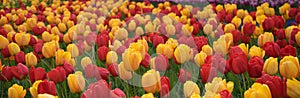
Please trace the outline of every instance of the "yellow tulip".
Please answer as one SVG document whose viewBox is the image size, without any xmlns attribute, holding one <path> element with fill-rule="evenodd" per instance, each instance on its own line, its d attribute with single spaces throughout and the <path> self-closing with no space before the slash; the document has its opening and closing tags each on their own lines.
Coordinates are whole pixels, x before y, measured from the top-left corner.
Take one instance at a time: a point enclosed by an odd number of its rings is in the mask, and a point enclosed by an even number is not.
<svg viewBox="0 0 300 98">
<path fill-rule="evenodd" d="M 253 34 L 254 39 L 255 38 L 258 38 L 264 31 L 263 27 L 261 25 L 260 27 L 256 26 L 256 28 Z"/>
<path fill-rule="evenodd" d="M 285 56 L 284 58 L 280 60 L 280 74 L 284 77 L 288 78 L 289 79 L 298 77 L 300 72 L 299 62 L 297 57 L 289 56 Z"/>
<path fill-rule="evenodd" d="M 247 56 L 248 54 L 248 45 L 247 43 L 247 47 L 245 43 L 242 43 L 238 45 Z"/>
<path fill-rule="evenodd" d="M 201 52 L 195 55 L 194 60 L 197 65 L 201 68 L 202 64 L 204 64 L 205 60 L 207 56 L 207 54 L 202 51 Z"/>
<path fill-rule="evenodd" d="M 142 56 L 140 52 L 138 51 L 136 51 L 132 49 L 126 49 L 122 56 L 122 57 L 124 64 L 125 69 L 129 71 L 134 71 L 138 69 L 142 60 Z"/>
<path fill-rule="evenodd" d="M 116 52 L 114 51 L 110 51 L 107 53 L 106 60 L 106 64 L 111 64 L 119 62 L 118 61 L 118 56 Z"/>
<path fill-rule="evenodd" d="M 184 8 L 181 12 L 182 15 L 189 16 L 190 14 L 190 10 L 186 8 Z"/>
<path fill-rule="evenodd" d="M 209 24 L 206 24 L 203 28 L 204 33 L 207 34 L 211 34 L 213 31 L 213 26 Z"/>
<path fill-rule="evenodd" d="M 8 39 L 1 35 L 0 36 L 0 41 L 1 45 L 0 43 L 0 49 L 2 49 L 8 45 L 9 43 Z"/>
<path fill-rule="evenodd" d="M 226 24 L 224 28 L 224 32 L 227 33 L 231 33 L 234 29 L 235 31 L 235 25 L 231 23 L 227 24 Z"/>
<path fill-rule="evenodd" d="M 252 88 L 250 88 L 244 93 L 244 97 L 247 98 L 272 98 L 272 97 L 269 87 L 265 84 L 255 83 L 250 87 Z"/>
<path fill-rule="evenodd" d="M 168 35 L 174 35 L 176 33 L 176 29 L 172 24 L 168 24 L 165 28 Z"/>
<path fill-rule="evenodd" d="M 45 58 L 50 58 L 55 56 L 56 48 L 55 44 L 50 42 L 47 42 L 46 44 L 45 42 L 42 48 L 42 53 Z"/>
<path fill-rule="evenodd" d="M 0 18 L 0 25 L 3 26 L 3 25 L 8 23 L 8 21 L 7 17 L 4 16 Z"/>
<path fill-rule="evenodd" d="M 235 17 L 234 17 L 231 22 L 231 24 L 234 24 L 233 26 L 236 27 L 234 26 L 239 27 L 240 26 L 242 22 L 241 18 Z M 230 28 L 232 28 L 232 25 L 231 26 Z M 227 31 L 226 33 L 228 33 Z M 224 27 L 224 29 L 225 29 L 225 28 Z M 230 33 L 230 32 L 229 31 L 229 33 Z"/>
<path fill-rule="evenodd" d="M 178 45 L 178 46 L 174 51 L 174 56 L 177 61 L 177 62 L 182 64 L 188 61 L 192 58 L 192 53 L 193 55 L 192 49 L 188 46 L 184 44 L 182 44 Z"/>
<path fill-rule="evenodd" d="M 134 51 L 136 51 L 140 52 L 140 53 L 142 57 L 143 59 L 146 53 L 147 52 L 149 51 L 145 49 L 148 49 L 148 44 L 144 41 L 140 41 L 136 43 L 131 43 L 129 47 L 131 49 Z"/>
<path fill-rule="evenodd" d="M 137 27 L 135 33 L 138 35 L 143 35 L 144 33 L 143 29 L 141 27 Z"/>
<path fill-rule="evenodd" d="M 293 78 L 294 79 L 287 79 L 286 86 L 287 84 L 287 95 L 291 97 L 292 98 L 299 98 L 300 96 L 300 92 L 299 87 L 300 89 L 300 83 L 297 79 Z"/>
<path fill-rule="evenodd" d="M 191 26 L 188 24 L 182 26 L 182 31 L 185 36 L 190 36 L 194 28 L 192 27 L 194 26 Z"/>
<path fill-rule="evenodd" d="M 139 40 L 138 39 L 137 43 L 142 44 L 144 46 L 145 50 L 143 51 L 148 52 L 148 47 L 149 49 L 148 44 L 148 43 L 144 38 Z M 142 48 L 141 53 L 143 49 L 144 48 Z M 144 54 L 143 52 L 142 55 Z"/>
<path fill-rule="evenodd" d="M 119 26 L 121 23 L 120 19 L 112 19 L 109 21 L 109 25 L 110 27 Z"/>
<path fill-rule="evenodd" d="M 134 31 L 136 28 L 136 22 L 133 20 L 131 20 L 128 25 L 128 30 L 130 31 Z"/>
<path fill-rule="evenodd" d="M 51 28 L 51 33 L 56 35 L 60 34 L 60 32 L 58 28 L 59 27 L 54 26 L 56 27 Z"/>
<path fill-rule="evenodd" d="M 13 36 L 17 33 L 13 31 L 12 31 L 7 34 L 7 38 L 9 41 L 10 42 L 14 41 L 13 40 Z"/>
<path fill-rule="evenodd" d="M 15 84 L 9 88 L 8 91 L 8 98 L 24 98 L 26 94 L 26 90 L 24 89 L 23 88 L 23 87 L 17 84 Z"/>
<path fill-rule="evenodd" d="M 184 88 L 183 89 L 185 97 L 190 97 L 194 94 L 196 94 L 200 95 L 200 90 L 197 84 L 192 81 L 186 81 L 184 84 Z"/>
<path fill-rule="evenodd" d="M 200 98 L 202 97 L 198 94 L 194 93 L 188 98 Z"/>
<path fill-rule="evenodd" d="M 249 55 L 251 59 L 253 56 L 258 56 L 262 58 L 264 57 L 265 53 L 265 51 L 259 47 L 258 47 L 254 45 L 254 46 L 251 47 L 249 51 Z"/>
<path fill-rule="evenodd" d="M 37 58 L 31 51 L 29 54 L 28 52 L 25 56 L 26 65 L 29 66 L 33 66 L 37 65 Z"/>
<path fill-rule="evenodd" d="M 227 12 L 231 14 L 232 14 L 235 9 L 237 9 L 237 5 L 235 4 L 226 4 L 224 5 L 226 12 Z"/>
<path fill-rule="evenodd" d="M 142 98 L 155 98 L 153 94 L 151 93 L 147 93 L 149 94 L 145 94 L 140 97 Z"/>
<path fill-rule="evenodd" d="M 126 40 L 128 37 L 128 32 L 125 28 L 121 28 L 119 29 L 118 29 L 113 33 L 115 41 L 116 40 L 121 40 L 119 41 Z"/>
<path fill-rule="evenodd" d="M 52 36 L 54 36 L 47 31 L 44 31 L 42 34 L 42 40 L 46 42 L 48 42 L 52 40 Z"/>
<path fill-rule="evenodd" d="M 213 82 L 206 83 L 205 86 L 205 90 L 210 92 L 214 94 L 218 93 L 224 90 L 229 90 L 227 91 L 232 92 L 234 87 L 234 83 L 230 81 L 231 82 L 226 82 L 226 80 L 219 77 L 215 77 L 212 81 Z"/>
<path fill-rule="evenodd" d="M 224 55 L 227 54 L 229 48 L 233 41 L 233 38 L 231 33 L 226 33 L 226 34 L 221 36 L 217 41 L 213 42 L 213 48 L 215 52 L 220 53 Z"/>
<path fill-rule="evenodd" d="M 70 52 L 72 57 L 76 57 L 79 56 L 79 51 L 78 47 L 74 44 L 69 44 L 67 47 L 67 51 Z"/>
<path fill-rule="evenodd" d="M 63 23 L 59 23 L 58 26 L 60 32 L 66 32 L 67 28 L 67 26 Z"/>
<path fill-rule="evenodd" d="M 216 7 L 216 11 L 219 12 L 219 11 L 224 9 L 223 6 L 224 5 L 218 4 Z"/>
<path fill-rule="evenodd" d="M 16 43 L 20 46 L 25 46 L 29 44 L 30 40 L 30 34 L 23 32 L 21 33 L 16 33 L 15 35 L 15 39 Z"/>
<path fill-rule="evenodd" d="M 92 62 L 90 58 L 86 56 L 87 57 L 83 57 L 81 60 L 81 65 L 84 70 L 85 68 L 88 64 L 92 64 Z"/>
<path fill-rule="evenodd" d="M 262 24 L 263 22 L 267 17 L 264 15 L 259 15 L 261 16 L 257 16 L 256 19 L 257 23 Z"/>
<path fill-rule="evenodd" d="M 74 26 L 74 22 L 72 21 L 68 21 L 67 23 L 67 27 L 70 28 Z"/>
<path fill-rule="evenodd" d="M 155 27 L 152 22 L 148 22 L 145 26 L 145 32 L 147 33 L 154 32 Z"/>
<path fill-rule="evenodd" d="M 272 33 L 268 32 L 263 33 L 265 34 L 261 34 L 258 38 L 258 44 L 259 46 L 263 46 L 266 42 L 273 42 L 274 41 L 274 37 Z"/>
<path fill-rule="evenodd" d="M 169 59 L 173 57 L 173 52 L 174 50 L 171 45 L 167 44 L 159 44 L 156 49 L 156 53 L 161 54 L 162 54 L 166 55 Z"/>
<path fill-rule="evenodd" d="M 239 11 L 238 9 L 236 13 L 237 15 L 236 16 L 242 19 L 247 15 L 248 15 L 248 11 L 247 10 L 239 9 Z"/>
<path fill-rule="evenodd" d="M 243 20 L 243 24 L 249 23 L 253 23 L 253 19 L 252 16 L 248 15 L 246 16 L 245 16 Z"/>
<path fill-rule="evenodd" d="M 39 81 L 35 81 L 32 86 L 31 86 L 29 90 L 33 98 L 37 98 L 38 96 L 38 90 L 37 92 L 39 83 L 43 82 L 41 81 L 43 80 L 37 80 Z"/>
<path fill-rule="evenodd" d="M 64 63 L 64 62 L 68 62 L 69 63 L 71 59 L 71 53 L 69 52 L 65 52 L 65 51 L 61 49 L 57 51 L 56 52 L 56 65 L 60 65 Z"/>
<path fill-rule="evenodd" d="M 300 45 L 300 32 L 298 32 L 295 36 L 296 43 L 297 43 L 299 47 Z M 1 49 L 1 48 L 0 47 L 0 49 Z"/>
<path fill-rule="evenodd" d="M 8 32 L 14 31 L 13 27 L 11 27 L 13 26 L 9 24 L 5 24 L 3 27 L 7 33 Z"/>
<path fill-rule="evenodd" d="M 58 96 L 54 96 L 49 94 L 44 93 L 46 94 L 39 94 L 38 93 L 37 98 L 58 98 Z"/>
<path fill-rule="evenodd" d="M 297 26 L 290 26 L 285 29 L 285 34 L 286 38 L 291 39 L 291 36 L 293 29 L 297 28 Z"/>
<path fill-rule="evenodd" d="M 83 91 L 85 87 L 85 80 L 82 74 L 82 72 L 78 71 L 76 71 L 75 74 L 69 74 L 67 78 L 69 88 L 72 94 L 73 93 L 78 93 Z"/>
<path fill-rule="evenodd" d="M 145 73 L 143 74 L 142 79 L 142 85 L 145 91 L 149 93 L 154 93 L 159 92 L 161 87 L 160 80 L 160 76 L 159 72 L 153 69 L 152 69 L 150 70 L 149 70 Z"/>
<path fill-rule="evenodd" d="M 201 51 L 203 52 L 208 56 L 214 55 L 213 54 L 213 50 L 209 45 L 205 45 L 203 46 Z"/>
<path fill-rule="evenodd" d="M 14 55 L 19 52 L 20 52 L 20 48 L 16 43 L 12 42 L 13 43 L 8 44 L 9 53 L 12 55 Z"/>
<path fill-rule="evenodd" d="M 30 29 L 37 25 L 37 19 L 35 18 L 30 18 L 26 20 L 26 23 L 29 28 L 27 29 L 32 30 Z"/>
<path fill-rule="evenodd" d="M 120 78 L 123 80 L 130 80 L 132 77 L 133 73 L 130 71 L 126 70 L 123 62 L 121 62 L 118 66 L 118 70 Z"/>
<path fill-rule="evenodd" d="M 278 60 L 277 62 L 278 59 L 277 58 L 269 57 L 265 62 L 263 67 L 263 71 L 267 73 L 268 74 L 272 75 L 276 73 L 277 73 L 278 69 Z"/>
</svg>

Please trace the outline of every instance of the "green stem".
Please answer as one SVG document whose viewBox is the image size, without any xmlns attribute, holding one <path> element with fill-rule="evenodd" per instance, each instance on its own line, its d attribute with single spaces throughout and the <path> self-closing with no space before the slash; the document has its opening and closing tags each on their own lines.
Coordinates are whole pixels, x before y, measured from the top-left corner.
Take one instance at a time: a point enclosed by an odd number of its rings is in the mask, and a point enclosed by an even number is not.
<svg viewBox="0 0 300 98">
<path fill-rule="evenodd" d="M 244 91 L 247 90 L 246 84 L 245 81 L 246 83 L 244 73 L 240 76 L 242 76 L 243 83 Z"/>
</svg>

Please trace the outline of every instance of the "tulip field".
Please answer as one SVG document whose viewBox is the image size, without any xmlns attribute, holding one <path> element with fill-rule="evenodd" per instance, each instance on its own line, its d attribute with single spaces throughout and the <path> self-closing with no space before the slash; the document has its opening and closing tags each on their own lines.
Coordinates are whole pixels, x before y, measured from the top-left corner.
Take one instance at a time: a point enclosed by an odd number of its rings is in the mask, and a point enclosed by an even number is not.
<svg viewBox="0 0 300 98">
<path fill-rule="evenodd" d="M 138 0 L 33 0 L 0 0 L 0 98 L 300 98 L 300 12 L 299 1 L 295 0 Z"/>
</svg>

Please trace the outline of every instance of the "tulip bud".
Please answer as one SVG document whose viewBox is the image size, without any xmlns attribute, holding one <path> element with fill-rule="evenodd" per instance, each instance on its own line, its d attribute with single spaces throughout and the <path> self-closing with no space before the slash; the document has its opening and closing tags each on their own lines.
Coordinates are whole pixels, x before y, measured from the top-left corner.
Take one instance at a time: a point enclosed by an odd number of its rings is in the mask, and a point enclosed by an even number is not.
<svg viewBox="0 0 300 98">
<path fill-rule="evenodd" d="M 145 91 L 149 93 L 154 93 L 159 92 L 161 88 L 161 84 L 159 72 L 153 69 L 150 70 L 143 74 L 142 79 L 142 85 Z"/>
<path fill-rule="evenodd" d="M 72 57 L 76 57 L 79 56 L 79 52 L 78 47 L 74 44 L 69 44 L 67 47 L 67 51 L 71 53 Z"/>
<path fill-rule="evenodd" d="M 200 90 L 197 84 L 191 81 L 186 81 L 184 84 L 184 88 L 183 89 L 185 97 L 190 97 L 194 94 L 196 94 L 200 95 Z"/>
<path fill-rule="evenodd" d="M 28 72 L 28 68 L 24 65 L 22 63 L 18 63 L 17 66 L 14 66 L 11 68 L 13 76 L 17 79 L 19 80 L 23 80 L 23 78 L 27 76 Z"/>
<path fill-rule="evenodd" d="M 36 56 L 31 52 L 29 53 L 27 53 L 25 57 L 27 67 L 28 66 L 33 66 L 37 65 L 37 63 L 38 61 Z"/>
<path fill-rule="evenodd" d="M 264 30 L 272 30 L 274 26 L 275 23 L 274 22 L 272 18 L 266 18 L 263 22 L 262 27 L 263 25 Z"/>
<path fill-rule="evenodd" d="M 168 35 L 174 35 L 176 33 L 176 29 L 175 28 L 172 24 L 168 24 L 168 26 L 167 24 L 165 28 Z"/>
<path fill-rule="evenodd" d="M 23 91 L 23 86 L 17 85 L 19 84 L 14 84 L 13 86 L 8 89 L 8 98 L 24 98 L 26 94 L 26 90 L 24 89 Z"/>
<path fill-rule="evenodd" d="M 70 89 L 71 93 L 75 93 L 82 92 L 84 90 L 86 83 L 85 85 L 85 80 L 82 74 L 82 72 L 78 71 L 76 72 L 74 73 L 76 74 L 70 74 L 67 79 L 68 81 L 68 85 Z"/>
<path fill-rule="evenodd" d="M 31 83 L 36 83 L 34 82 L 38 80 L 42 80 L 46 79 L 47 75 L 45 70 L 43 69 L 45 68 L 40 67 L 36 68 L 32 66 L 30 69 L 29 74 Z"/>
<path fill-rule="evenodd" d="M 204 62 L 207 56 L 206 53 L 205 54 L 202 50 L 201 52 L 195 55 L 194 60 L 199 67 L 201 68 L 202 64 L 204 64 Z"/>
<path fill-rule="evenodd" d="M 123 62 L 121 62 L 118 66 L 118 70 L 120 78 L 123 80 L 128 80 L 132 78 L 133 73 L 130 71 L 128 71 L 126 70 Z"/>
<path fill-rule="evenodd" d="M 154 28 L 155 28 L 152 22 L 148 22 L 145 26 L 145 32 L 147 33 L 154 32 Z"/>
<path fill-rule="evenodd" d="M 59 31 L 63 33 L 64 32 L 66 32 L 67 28 L 65 24 L 63 23 L 59 23 L 58 25 Z M 52 31 L 51 30 L 51 32 L 52 32 Z"/>
<path fill-rule="evenodd" d="M 279 66 L 280 70 L 280 74 L 284 77 L 290 79 L 300 76 L 299 75 L 300 70 L 298 58 L 297 57 L 289 56 L 284 56 L 286 57 L 282 57 L 284 58 L 280 60 L 280 64 Z"/>
<path fill-rule="evenodd" d="M 69 52 L 64 52 L 64 50 L 63 50 L 59 49 L 61 50 L 56 51 L 56 65 L 61 65 L 65 63 L 63 62 L 67 62 L 70 63 L 71 57 L 71 53 Z"/>
<path fill-rule="evenodd" d="M 134 31 L 136 28 L 136 22 L 133 20 L 131 20 L 128 25 L 128 30 L 130 31 Z"/>
<path fill-rule="evenodd" d="M 263 71 L 267 73 L 268 74 L 272 75 L 276 73 L 277 73 L 278 69 L 278 63 L 277 58 L 269 57 L 265 62 L 264 64 Z"/>
<path fill-rule="evenodd" d="M 268 42 L 263 45 L 263 49 L 266 51 L 266 55 L 272 57 L 276 57 L 280 56 L 280 48 L 278 44 L 274 42 Z"/>
<path fill-rule="evenodd" d="M 263 59 L 257 56 L 255 56 L 251 58 L 248 64 L 248 70 L 249 76 L 253 78 L 257 78 L 261 76 L 262 75 L 263 65 L 264 67 Z"/>
<path fill-rule="evenodd" d="M 53 69 L 47 73 L 47 75 L 50 80 L 55 82 L 56 83 L 63 82 L 66 78 L 66 73 L 63 67 L 55 67 L 57 68 Z"/>
<path fill-rule="evenodd" d="M 42 48 L 42 53 L 45 58 L 50 58 L 55 56 L 56 48 L 55 44 L 54 43 L 48 42 L 49 43 L 45 43 Z"/>
<path fill-rule="evenodd" d="M 15 35 L 15 39 L 16 43 L 20 46 L 25 46 L 29 44 L 30 40 L 30 34 L 26 33 L 16 33 Z"/>
<path fill-rule="evenodd" d="M 8 45 L 9 43 L 8 39 L 1 35 L 0 36 L 0 41 L 1 45 L 0 43 L 0 49 L 2 49 Z"/>
<path fill-rule="evenodd" d="M 25 63 L 25 53 L 21 51 L 22 52 L 18 52 L 15 56 L 15 59 L 16 63 Z"/>
<path fill-rule="evenodd" d="M 85 57 L 81 59 L 81 65 L 84 70 L 88 64 L 92 64 L 92 62 L 90 58 L 89 57 Z"/>
<path fill-rule="evenodd" d="M 107 54 L 109 50 L 106 46 L 102 46 L 100 47 L 99 47 L 97 51 L 98 55 L 98 58 L 102 61 L 104 61 L 106 58 Z"/>
<path fill-rule="evenodd" d="M 287 89 L 286 87 L 287 91 L 287 94 L 289 97 L 296 98 L 300 96 L 300 91 L 296 88 L 299 88 L 300 87 L 300 83 L 297 79 L 293 78 L 294 79 L 287 79 L 286 85 Z"/>
<path fill-rule="evenodd" d="M 142 60 L 142 54 L 138 51 L 136 51 L 132 49 L 129 49 L 125 50 L 125 51 L 122 56 L 124 64 L 125 69 L 129 71 L 133 71 L 138 69 Z"/>
<path fill-rule="evenodd" d="M 119 41 L 123 40 L 126 40 L 128 37 L 128 32 L 125 28 L 121 28 L 117 30 L 114 32 L 114 39 L 117 40 L 121 40 Z"/>
<path fill-rule="evenodd" d="M 189 46 L 182 44 L 178 45 L 179 46 L 175 49 L 174 54 L 175 59 L 178 63 L 182 63 L 181 64 L 186 62 L 190 60 L 192 56 L 192 51 Z"/>
<path fill-rule="evenodd" d="M 250 58 L 252 58 L 254 56 L 258 56 L 262 58 L 264 57 L 265 53 L 266 52 L 262 49 L 256 46 L 252 46 L 249 51 Z"/>
<path fill-rule="evenodd" d="M 255 97 L 259 97 L 272 98 L 272 96 L 269 88 L 268 85 L 265 84 L 255 83 L 250 87 L 252 88 L 249 88 L 246 92 L 245 90 L 244 97 L 249 98 Z"/>
<path fill-rule="evenodd" d="M 10 55 L 14 55 L 18 53 L 19 51 L 20 53 L 20 48 L 17 44 L 12 42 L 13 43 L 8 44 L 8 47 Z"/>
</svg>

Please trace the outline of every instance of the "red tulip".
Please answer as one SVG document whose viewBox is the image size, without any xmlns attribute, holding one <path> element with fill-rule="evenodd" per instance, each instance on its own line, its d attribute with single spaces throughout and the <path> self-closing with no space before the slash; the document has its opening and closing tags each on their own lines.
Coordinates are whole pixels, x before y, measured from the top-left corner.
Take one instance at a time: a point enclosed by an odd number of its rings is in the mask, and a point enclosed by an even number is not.
<svg viewBox="0 0 300 98">
<path fill-rule="evenodd" d="M 97 39 L 96 35 L 97 37 L 97 33 L 96 32 L 92 32 L 90 33 L 89 33 L 85 39 L 85 41 L 86 41 L 88 45 L 94 45 Z"/>
<path fill-rule="evenodd" d="M 96 66 L 92 64 L 88 64 L 85 68 L 84 70 L 85 72 L 85 77 L 90 78 L 94 78 L 97 76 L 95 75 L 99 75 L 98 74 L 97 66 Z"/>
<path fill-rule="evenodd" d="M 7 31 L 6 33 L 5 29 L 0 29 L 0 35 L 5 36 L 3 37 L 7 37 Z"/>
<path fill-rule="evenodd" d="M 274 42 L 268 42 L 263 45 L 263 50 L 265 50 L 267 56 L 274 57 L 278 57 L 280 54 L 280 48 L 278 44 Z"/>
<path fill-rule="evenodd" d="M 16 63 L 25 63 L 25 53 L 21 51 L 19 52 L 15 55 L 15 59 Z"/>
<path fill-rule="evenodd" d="M 231 70 L 233 73 L 238 74 L 244 73 L 247 69 L 248 63 L 248 58 L 244 52 L 243 54 L 243 51 L 237 46 L 233 47 L 231 47 L 230 52 L 229 59 L 229 63 L 228 61 Z"/>
<path fill-rule="evenodd" d="M 158 71 L 164 71 L 168 69 L 169 62 L 167 57 L 166 56 L 161 54 L 162 55 L 159 55 L 156 57 L 154 62 L 155 62 L 154 66 L 156 66 L 154 68 Z"/>
<path fill-rule="evenodd" d="M 198 37 L 194 37 L 194 40 L 198 49 L 198 51 L 201 51 L 203 46 L 208 44 L 208 39 L 206 37 L 202 36 Z"/>
<path fill-rule="evenodd" d="M 11 73 L 12 68 L 8 66 L 4 66 L 2 69 L 1 74 L 3 75 L 0 75 L 0 80 L 3 81 L 11 81 L 13 77 L 12 71 Z"/>
<path fill-rule="evenodd" d="M 110 92 L 114 93 L 113 94 L 117 95 L 117 97 L 126 98 L 126 95 L 121 89 L 117 88 L 116 88 Z"/>
<path fill-rule="evenodd" d="M 248 36 L 251 36 L 254 32 L 256 28 L 257 27 L 253 24 L 251 23 L 247 23 L 243 25 L 243 33 Z"/>
<path fill-rule="evenodd" d="M 13 66 L 11 67 L 11 71 L 13 75 L 16 79 L 21 80 L 28 75 L 28 70 L 27 66 L 23 65 L 25 64 L 19 63 L 18 62 L 17 66 Z"/>
<path fill-rule="evenodd" d="M 106 46 L 103 46 L 99 47 L 97 51 L 99 60 L 104 61 L 106 58 L 106 56 L 109 51 L 109 50 Z"/>
<path fill-rule="evenodd" d="M 277 41 L 279 38 L 281 40 L 285 38 L 285 30 L 283 28 L 275 31 L 275 36 L 277 37 Z"/>
<path fill-rule="evenodd" d="M 288 43 L 285 39 L 280 40 L 278 39 L 277 38 L 276 42 L 281 48 L 285 47 Z"/>
<path fill-rule="evenodd" d="M 34 46 L 37 42 L 37 41 L 31 34 L 30 39 L 29 45 L 31 46 Z"/>
<path fill-rule="evenodd" d="M 299 31 L 300 33 L 300 30 L 298 28 L 294 28 L 291 33 L 289 41 L 290 40 L 294 42 L 297 40 L 295 40 L 295 36 Z"/>
<path fill-rule="evenodd" d="M 46 94 L 44 93 L 50 94 L 56 96 L 56 87 L 54 82 L 52 81 L 44 80 L 44 81 L 39 83 L 38 88 L 37 92 L 38 90 L 38 94 Z"/>
<path fill-rule="evenodd" d="M 108 85 L 105 80 L 100 80 L 97 82 L 89 85 L 88 89 L 81 95 L 81 98 L 101 98 L 99 97 L 104 98 L 110 98 L 110 93 L 109 95 L 110 91 Z"/>
<path fill-rule="evenodd" d="M 240 41 L 242 34 L 238 31 L 240 30 L 233 30 L 232 32 L 231 30 L 231 35 L 232 33 L 234 43 L 236 43 Z"/>
<path fill-rule="evenodd" d="M 289 17 L 295 17 L 297 13 L 297 8 L 290 8 L 289 12 L 288 13 Z"/>
<path fill-rule="evenodd" d="M 296 17 L 295 18 L 296 22 L 299 23 L 300 23 L 300 13 L 297 13 Z"/>
<path fill-rule="evenodd" d="M 182 83 L 186 83 L 184 82 L 191 79 L 191 77 L 190 72 L 188 70 L 180 69 L 178 75 L 178 81 Z"/>
<path fill-rule="evenodd" d="M 70 74 L 74 72 L 74 67 L 70 64 L 66 62 L 65 61 L 62 67 L 64 68 L 64 69 L 66 73 L 66 77 Z"/>
<path fill-rule="evenodd" d="M 114 63 L 109 65 L 107 63 L 106 66 L 111 75 L 114 77 L 118 76 L 118 64 Z"/>
<path fill-rule="evenodd" d="M 149 66 L 150 60 L 151 60 L 151 56 L 146 52 L 144 59 L 141 61 L 141 65 L 145 67 L 146 68 L 150 67 Z"/>
<path fill-rule="evenodd" d="M 280 98 L 285 97 L 286 93 L 286 87 L 284 81 L 282 81 L 282 79 L 278 76 L 271 76 L 268 74 L 263 74 L 261 77 L 256 80 L 256 82 L 268 85 L 269 88 L 271 92 L 272 96 L 272 98 Z"/>
<path fill-rule="evenodd" d="M 231 93 L 227 90 L 224 90 L 220 92 L 219 93 L 221 97 L 222 98 L 232 98 L 232 97 Z"/>
<path fill-rule="evenodd" d="M 195 23 L 191 26 L 193 26 L 193 32 L 191 32 L 195 35 L 200 33 L 200 29 L 201 31 L 203 27 L 202 26 L 200 23 Z"/>
<path fill-rule="evenodd" d="M 96 42 L 98 46 L 98 47 L 105 46 L 107 47 L 108 45 L 109 40 L 108 31 L 105 31 L 105 30 L 101 32 L 97 37 Z"/>
<path fill-rule="evenodd" d="M 224 9 L 220 10 L 217 14 L 217 18 L 218 16 L 219 21 L 224 21 L 224 19 L 227 15 L 226 16 L 226 11 Z M 227 22 L 226 20 L 225 22 Z M 228 19 L 228 21 L 229 21 L 229 20 Z M 231 20 L 230 19 L 230 21 L 231 21 Z"/>
<path fill-rule="evenodd" d="M 273 21 L 275 22 L 274 26 L 277 28 L 284 28 L 285 24 L 285 21 L 283 17 L 281 16 L 277 16 L 276 15 L 272 16 L 272 19 L 277 21 Z"/>
<path fill-rule="evenodd" d="M 263 25 L 264 30 L 272 30 L 275 24 L 274 20 L 271 18 L 269 17 L 264 20 L 262 25 Z"/>
<path fill-rule="evenodd" d="M 11 55 L 9 52 L 8 46 L 4 47 L 1 51 L 1 52 L 4 58 L 10 57 Z"/>
<path fill-rule="evenodd" d="M 202 82 L 205 83 L 212 81 L 213 78 L 217 76 L 217 69 L 210 64 L 204 63 L 206 64 L 203 64 L 200 70 L 200 74 Z"/>
<path fill-rule="evenodd" d="M 225 17 L 225 22 L 230 23 L 232 21 L 233 17 L 233 15 L 231 14 L 227 14 Z"/>
<path fill-rule="evenodd" d="M 97 67 L 99 75 L 96 76 L 96 79 L 99 80 L 101 79 L 108 80 L 109 72 L 107 69 L 98 67 L 98 69 Z"/>
<path fill-rule="evenodd" d="M 31 67 L 29 73 L 31 83 L 33 83 L 37 80 L 43 80 L 47 78 L 47 75 L 45 70 L 43 70 L 45 69 L 41 67 L 35 68 L 36 67 Z"/>
<path fill-rule="evenodd" d="M 248 70 L 249 76 L 253 78 L 257 78 L 261 76 L 262 75 L 262 71 L 264 63 L 262 58 L 257 56 L 253 56 L 250 60 L 248 66 Z"/>
<path fill-rule="evenodd" d="M 48 30 L 44 27 L 42 27 L 34 26 L 32 29 L 33 34 L 36 35 L 40 35 L 45 31 L 46 31 Z"/>
<path fill-rule="evenodd" d="M 64 69 L 62 68 L 64 67 L 55 67 L 57 68 L 53 69 L 47 73 L 48 77 L 50 80 L 55 82 L 56 83 L 63 82 L 66 78 L 66 73 Z"/>
<path fill-rule="evenodd" d="M 162 78 L 161 76 L 160 82 L 161 80 L 161 85 L 160 96 L 163 97 L 168 97 L 169 96 L 170 86 L 170 82 L 168 77 L 164 76 Z"/>
<path fill-rule="evenodd" d="M 296 48 L 290 45 L 286 45 L 285 47 L 280 50 L 280 56 L 282 57 L 292 55 L 290 56 L 295 56 L 296 57 L 297 52 Z"/>
<path fill-rule="evenodd" d="M 154 35 L 152 39 L 153 40 L 151 40 L 155 47 L 159 44 L 163 44 L 164 42 L 164 41 L 163 37 L 158 35 Z M 150 37 L 150 39 L 151 39 L 151 38 Z"/>
</svg>

